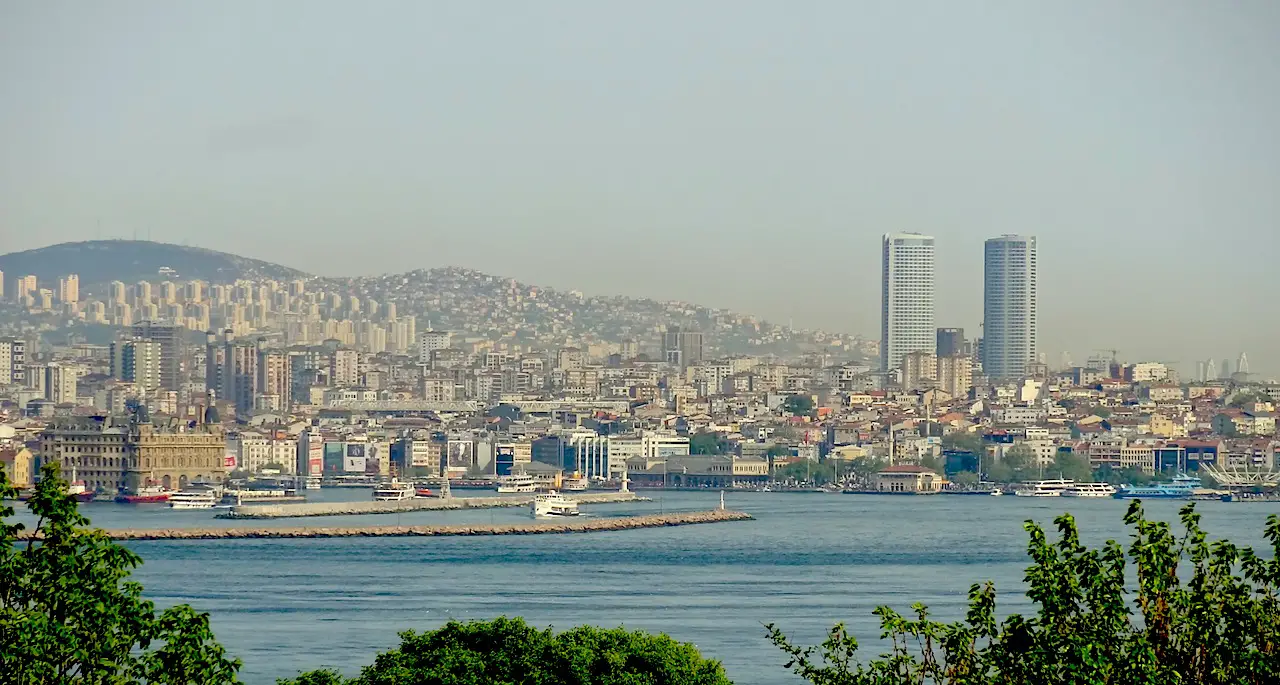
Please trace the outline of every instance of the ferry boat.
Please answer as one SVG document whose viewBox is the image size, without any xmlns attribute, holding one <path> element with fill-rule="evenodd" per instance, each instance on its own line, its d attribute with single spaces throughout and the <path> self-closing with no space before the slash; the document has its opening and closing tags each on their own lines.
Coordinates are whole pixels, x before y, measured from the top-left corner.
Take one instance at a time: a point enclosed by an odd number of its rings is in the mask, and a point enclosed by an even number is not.
<svg viewBox="0 0 1280 685">
<path fill-rule="evenodd" d="M 534 493 L 537 489 L 537 485 L 533 477 L 525 474 L 515 474 L 507 476 L 499 476 L 497 483 L 497 493 Z"/>
<path fill-rule="evenodd" d="M 1124 485 L 1112 496 L 1119 499 L 1133 498 L 1152 499 L 1190 499 L 1194 493 L 1202 487 L 1201 480 L 1195 477 L 1179 474 L 1171 481 L 1148 486 Z"/>
<path fill-rule="evenodd" d="M 211 489 L 187 489 L 170 494 L 168 502 L 170 507 L 174 509 L 213 509 L 219 500 Z"/>
<path fill-rule="evenodd" d="M 1076 483 L 1062 491 L 1061 496 L 1066 497 L 1097 498 L 1106 498 L 1114 496 L 1117 492 L 1115 488 L 1109 484 L 1105 483 L 1089 482 Z"/>
<path fill-rule="evenodd" d="M 583 491 L 587 490 L 589 486 L 589 482 L 586 477 L 578 476 L 565 478 L 562 481 L 563 489 L 567 491 Z"/>
<path fill-rule="evenodd" d="M 400 501 L 414 498 L 418 494 L 413 484 L 411 483 L 393 480 L 389 482 L 379 485 L 373 492 L 373 497 L 374 501 Z"/>
<path fill-rule="evenodd" d="M 1073 480 L 1053 479 L 1052 480 L 1032 481 L 1021 484 L 1014 492 L 1015 496 L 1024 497 L 1057 497 L 1062 495 L 1064 491 L 1074 485 Z"/>
<path fill-rule="evenodd" d="M 160 503 L 168 501 L 171 493 L 165 490 L 160 486 L 157 485 L 141 486 L 136 492 L 130 493 L 122 493 L 116 496 L 115 501 L 121 503 Z"/>
<path fill-rule="evenodd" d="M 313 490 L 320 490 L 322 481 L 321 477 L 319 475 L 299 476 L 296 482 L 296 489 Z"/>
<path fill-rule="evenodd" d="M 580 515 L 577 502 L 564 497 L 553 490 L 547 493 L 535 495 L 532 505 L 532 514 L 536 518 L 571 517 Z"/>
</svg>

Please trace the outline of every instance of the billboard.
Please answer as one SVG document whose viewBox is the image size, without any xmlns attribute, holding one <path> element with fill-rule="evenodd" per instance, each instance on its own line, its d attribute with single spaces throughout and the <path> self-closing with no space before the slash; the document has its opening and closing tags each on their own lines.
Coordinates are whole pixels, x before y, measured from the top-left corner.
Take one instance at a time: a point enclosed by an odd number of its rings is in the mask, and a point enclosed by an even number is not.
<svg viewBox="0 0 1280 685">
<path fill-rule="evenodd" d="M 226 454 L 224 457 L 224 467 L 229 470 L 234 470 L 237 465 L 237 457 L 233 454 Z"/>
<path fill-rule="evenodd" d="M 447 442 L 448 456 L 448 467 L 451 469 L 457 469 L 466 470 L 471 468 L 474 463 L 474 443 L 471 441 L 464 441 L 456 440 Z"/>
<path fill-rule="evenodd" d="M 349 456 L 344 459 L 344 472 L 351 474 L 364 474 L 366 467 L 366 458 L 362 456 L 355 457 Z"/>
</svg>

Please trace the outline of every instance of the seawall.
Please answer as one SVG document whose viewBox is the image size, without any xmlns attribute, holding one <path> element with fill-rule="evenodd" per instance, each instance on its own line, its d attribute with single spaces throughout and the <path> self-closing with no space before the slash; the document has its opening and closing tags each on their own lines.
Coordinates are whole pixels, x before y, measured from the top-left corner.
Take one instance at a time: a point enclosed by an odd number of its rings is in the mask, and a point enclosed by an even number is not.
<svg viewBox="0 0 1280 685">
<path fill-rule="evenodd" d="M 506 497 L 476 497 L 416 498 L 398 501 L 385 501 L 323 502 L 288 504 L 246 504 L 233 507 L 226 513 L 218 514 L 216 518 L 249 519 L 271 519 L 278 518 L 401 513 L 428 510 L 450 510 L 484 508 L 529 507 L 533 500 L 533 495 Z M 607 492 L 603 493 L 566 493 L 566 496 L 582 504 L 648 501 L 632 492 Z"/>
<path fill-rule="evenodd" d="M 545 521 L 541 520 L 524 523 L 411 526 L 284 528 L 219 528 L 205 529 L 111 530 L 105 531 L 111 540 L 124 541 L 169 540 L 337 538 L 358 537 L 426 537 L 559 534 L 614 531 L 751 520 L 752 516 L 744 512 L 725 510 L 700 511 L 613 518 L 585 518 Z"/>
</svg>

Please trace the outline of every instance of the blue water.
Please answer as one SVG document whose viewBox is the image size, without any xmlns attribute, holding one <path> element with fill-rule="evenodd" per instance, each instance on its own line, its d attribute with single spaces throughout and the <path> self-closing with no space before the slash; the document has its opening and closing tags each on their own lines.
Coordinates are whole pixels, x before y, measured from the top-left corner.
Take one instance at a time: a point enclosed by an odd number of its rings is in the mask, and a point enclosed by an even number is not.
<svg viewBox="0 0 1280 685">
<path fill-rule="evenodd" d="M 1121 520 L 1127 501 L 968 497 L 897 497 L 772 493 L 728 493 L 728 506 L 755 514 L 755 521 L 593 534 L 495 537 L 137 542 L 129 545 L 146 559 L 136 576 L 159 605 L 186 602 L 210 613 L 218 639 L 245 662 L 241 678 L 250 685 L 267 684 L 301 670 L 329 666 L 352 673 L 397 642 L 397 630 L 434 628 L 446 620 L 522 616 L 535 625 L 591 624 L 661 631 L 698 646 L 704 655 L 722 660 L 732 680 L 740 685 L 796 682 L 781 668 L 782 656 L 765 638 L 762 623 L 776 622 L 796 640 L 816 644 L 835 621 L 845 621 L 872 654 L 879 630 L 871 609 L 886 603 L 905 611 L 915 600 L 927 603 L 939 618 L 961 618 L 969 584 L 990 579 L 996 582 L 1002 612 L 1028 610 L 1020 591 L 1027 540 L 1021 525 L 1028 517 L 1044 524 L 1070 506 L 1087 544 L 1128 537 Z M 175 512 L 162 507 L 95 504 L 84 507 L 96 525 L 109 528 L 264 524 L 215 521 L 207 511 Z M 1280 503 L 1200 503 L 1209 534 L 1259 546 L 1266 514 L 1280 512 Z M 719 494 L 680 491 L 653 502 L 584 507 L 592 516 L 715 508 Z M 400 523 L 527 521 L 526 509 L 405 513 Z M 266 525 L 319 526 L 392 523 L 395 516 L 279 520 Z M 1173 521 L 1181 501 L 1147 502 L 1150 514 Z M 367 497 L 367 493 L 324 493 L 325 498 Z"/>
</svg>

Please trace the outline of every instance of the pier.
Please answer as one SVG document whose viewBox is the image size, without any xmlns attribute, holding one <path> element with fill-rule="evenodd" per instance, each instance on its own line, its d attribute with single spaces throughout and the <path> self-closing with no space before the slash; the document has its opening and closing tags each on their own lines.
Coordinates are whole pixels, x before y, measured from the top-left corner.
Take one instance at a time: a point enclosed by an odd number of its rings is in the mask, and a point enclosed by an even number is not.
<svg viewBox="0 0 1280 685">
<path fill-rule="evenodd" d="M 531 506 L 533 495 L 506 497 L 473 497 L 417 498 L 395 501 L 367 501 L 279 504 L 247 504 L 234 506 L 226 513 L 218 514 L 217 518 L 246 519 L 266 519 L 300 517 L 378 514 L 398 514 L 416 511 L 524 507 Z M 597 493 L 572 493 L 567 495 L 581 504 L 593 504 L 649 501 L 629 491 Z"/>
<path fill-rule="evenodd" d="M 500 524 L 471 524 L 412 526 L 255 528 L 226 528 L 141 530 L 129 529 L 104 531 L 110 539 L 119 541 L 207 540 L 224 539 L 316 539 L 366 537 L 433 537 L 555 534 L 585 533 L 629 530 L 751 520 L 752 516 L 744 512 L 725 510 L 714 510 L 611 518 L 585 518 Z"/>
</svg>

